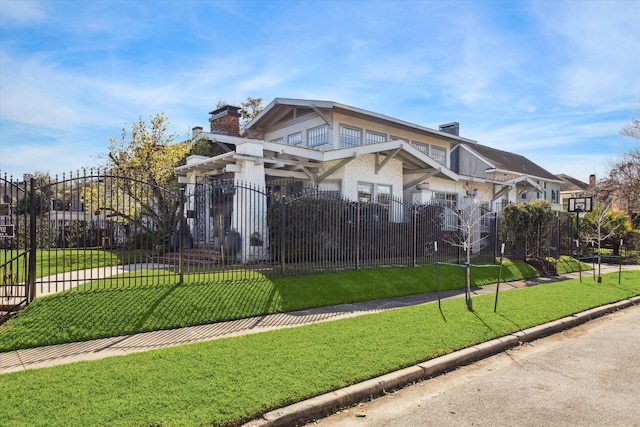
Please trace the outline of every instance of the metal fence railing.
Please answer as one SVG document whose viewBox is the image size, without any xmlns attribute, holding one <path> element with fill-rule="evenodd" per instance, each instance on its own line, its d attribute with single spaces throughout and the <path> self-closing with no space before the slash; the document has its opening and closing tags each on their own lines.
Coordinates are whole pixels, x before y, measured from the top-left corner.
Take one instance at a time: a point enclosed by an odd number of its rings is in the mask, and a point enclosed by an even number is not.
<svg viewBox="0 0 640 427">
<path fill-rule="evenodd" d="M 414 205 L 388 196 L 366 201 L 350 200 L 333 191 L 323 192 L 298 185 L 259 187 L 235 181 L 227 175 L 184 187 L 165 188 L 130 177 L 105 172 L 85 171 L 80 173 L 52 177 L 42 176 L 18 180 L 8 176 L 0 177 L 0 227 L 6 235 L 0 239 L 0 265 L 5 279 L 2 284 L 3 292 L 22 293 L 27 298 L 72 289 L 105 289 L 181 283 L 209 283 L 277 275 L 287 275 L 391 266 L 411 267 L 439 262 L 466 263 L 463 242 L 473 232 L 473 263 L 496 262 L 503 242 L 506 257 L 523 259 L 527 257 L 556 257 L 575 254 L 575 225 L 570 215 L 558 215 L 531 235 L 508 238 L 499 213 L 488 212 L 483 204 L 475 214 L 466 214 L 458 207 L 440 202 Z M 33 293 L 26 287 L 31 276 Z M 472 227 L 464 227 L 466 221 L 474 222 Z"/>
</svg>

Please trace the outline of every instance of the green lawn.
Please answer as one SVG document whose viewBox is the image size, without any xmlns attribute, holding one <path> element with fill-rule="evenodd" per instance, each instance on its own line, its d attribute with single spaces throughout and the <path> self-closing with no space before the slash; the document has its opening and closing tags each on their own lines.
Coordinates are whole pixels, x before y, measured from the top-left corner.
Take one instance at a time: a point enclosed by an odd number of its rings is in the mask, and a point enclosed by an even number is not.
<svg viewBox="0 0 640 427">
<path fill-rule="evenodd" d="M 185 283 L 145 284 L 143 279 L 136 279 L 135 287 L 120 287 L 126 280 L 113 280 L 113 288 L 92 289 L 91 282 L 69 291 L 36 299 L 16 316 L 0 327 L 0 351 L 4 351 L 137 333 L 141 332 L 190 326 L 309 308 L 433 292 L 437 290 L 436 270 L 432 264 L 424 267 L 370 269 L 306 276 L 284 277 L 270 279 L 257 273 L 246 272 L 240 281 L 240 273 L 232 273 L 236 280 L 220 282 L 219 277 L 207 277 L 203 275 L 185 276 Z M 442 290 L 464 288 L 464 270 L 450 265 L 440 265 L 439 273 Z M 505 260 L 502 272 L 503 280 L 509 281 L 538 276 L 538 272 L 526 263 Z M 473 268 L 472 277 L 474 286 L 480 286 L 497 281 L 499 267 Z"/>
<path fill-rule="evenodd" d="M 64 272 L 100 267 L 141 262 L 146 262 L 146 255 L 140 252 L 123 250 L 83 249 L 54 249 L 46 250 L 38 249 L 36 259 L 36 277 L 43 277 Z M 0 251 L 0 264 L 3 264 L 23 251 L 11 250 L 6 251 Z M 19 281 L 24 281 L 23 275 L 25 258 L 22 258 L 19 265 L 15 266 L 14 269 L 19 275 Z"/>
<path fill-rule="evenodd" d="M 235 425 L 273 409 L 420 362 L 452 351 L 591 308 L 640 294 L 640 271 L 624 271 L 619 286 L 617 273 L 604 275 L 602 285 L 587 279 L 581 285 L 577 279 L 503 292 L 497 314 L 493 312 L 494 295 L 474 296 L 474 312 L 467 311 L 463 300 L 443 300 L 441 313 L 436 304 L 427 304 L 335 321 L 124 356 L 1 375 L 0 385 L 0 410 L 3 425 L 25 426 L 107 425 L 112 426 L 151 426 Z"/>
</svg>

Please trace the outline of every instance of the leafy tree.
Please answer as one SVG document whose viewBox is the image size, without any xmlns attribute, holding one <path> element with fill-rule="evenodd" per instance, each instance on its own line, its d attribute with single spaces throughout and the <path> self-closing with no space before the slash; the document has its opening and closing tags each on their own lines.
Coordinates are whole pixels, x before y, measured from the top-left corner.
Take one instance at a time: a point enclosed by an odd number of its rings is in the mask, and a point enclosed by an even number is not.
<svg viewBox="0 0 640 427">
<path fill-rule="evenodd" d="M 85 202 L 93 211 L 100 211 L 110 217 L 139 232 L 156 235 L 165 240 L 177 224 L 177 200 L 178 184 L 174 169 L 182 163 L 189 151 L 188 142 L 176 142 L 176 134 L 168 132 L 169 121 L 163 113 L 158 113 L 147 121 L 140 117 L 132 126 L 130 131 L 123 127 L 120 139 L 110 138 L 110 150 L 104 157 L 106 161 L 105 166 L 107 172 L 104 177 L 87 189 L 84 194 Z"/>
<path fill-rule="evenodd" d="M 544 200 L 535 200 L 529 203 L 518 203 L 505 207 L 502 213 L 504 227 L 506 231 L 506 238 L 516 247 L 516 251 L 521 255 L 523 259 L 534 258 L 542 258 L 546 248 L 545 243 L 549 242 L 550 225 L 553 215 L 549 208 L 549 204 Z"/>
<path fill-rule="evenodd" d="M 242 126 L 246 125 L 249 121 L 258 115 L 264 108 L 262 104 L 263 99 L 258 97 L 256 98 L 251 97 L 247 97 L 246 101 L 240 103 L 241 108 L 240 108 L 239 112 L 242 120 L 241 125 Z M 229 105 L 225 100 L 221 99 L 216 103 L 216 108 L 220 108 Z"/>
<path fill-rule="evenodd" d="M 262 103 L 263 99 L 261 98 L 256 98 L 248 97 L 246 101 L 241 103 L 241 107 L 239 111 L 242 119 L 242 126 L 246 125 L 249 121 L 256 117 L 263 109 Z"/>
</svg>

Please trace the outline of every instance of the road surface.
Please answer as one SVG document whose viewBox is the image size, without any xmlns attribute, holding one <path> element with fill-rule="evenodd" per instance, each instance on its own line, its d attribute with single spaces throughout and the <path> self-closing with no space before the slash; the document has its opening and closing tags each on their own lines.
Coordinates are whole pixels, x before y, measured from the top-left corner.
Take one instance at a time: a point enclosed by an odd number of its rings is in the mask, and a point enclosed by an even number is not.
<svg viewBox="0 0 640 427">
<path fill-rule="evenodd" d="M 634 306 L 556 335 L 527 344 L 446 374 L 342 411 L 336 414 L 310 424 L 321 426 L 365 426 L 369 427 L 394 426 L 640 426 L 640 306 Z"/>
</svg>

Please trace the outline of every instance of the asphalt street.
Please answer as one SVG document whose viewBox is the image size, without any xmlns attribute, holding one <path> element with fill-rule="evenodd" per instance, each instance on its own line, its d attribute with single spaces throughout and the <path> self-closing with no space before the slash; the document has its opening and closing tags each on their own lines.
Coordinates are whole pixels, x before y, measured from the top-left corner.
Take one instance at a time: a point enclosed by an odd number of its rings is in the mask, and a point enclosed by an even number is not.
<svg viewBox="0 0 640 427">
<path fill-rule="evenodd" d="M 569 330 L 523 345 L 440 376 L 416 384 L 374 400 L 350 408 L 310 424 L 321 426 L 477 426 L 640 426 L 640 305 L 635 305 Z"/>
</svg>

